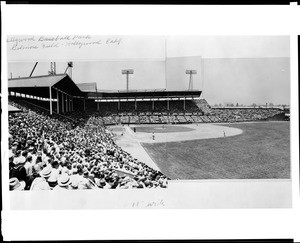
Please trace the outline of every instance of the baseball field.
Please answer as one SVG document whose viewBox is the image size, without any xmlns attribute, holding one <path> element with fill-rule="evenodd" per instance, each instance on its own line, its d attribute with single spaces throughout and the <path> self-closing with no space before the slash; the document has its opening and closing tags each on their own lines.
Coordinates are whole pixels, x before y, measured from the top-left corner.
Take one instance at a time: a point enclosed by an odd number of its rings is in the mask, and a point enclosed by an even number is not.
<svg viewBox="0 0 300 243">
<path fill-rule="evenodd" d="M 286 179 L 290 178 L 290 122 L 250 122 L 248 123 L 222 124 L 218 124 L 164 125 L 146 125 L 125 127 L 125 131 L 124 135 L 118 137 L 117 143 L 129 152 L 140 159 L 147 161 L 147 155 L 149 163 L 153 162 L 153 167 L 157 168 L 172 179 L 181 179 L 185 180 L 194 179 Z"/>
</svg>

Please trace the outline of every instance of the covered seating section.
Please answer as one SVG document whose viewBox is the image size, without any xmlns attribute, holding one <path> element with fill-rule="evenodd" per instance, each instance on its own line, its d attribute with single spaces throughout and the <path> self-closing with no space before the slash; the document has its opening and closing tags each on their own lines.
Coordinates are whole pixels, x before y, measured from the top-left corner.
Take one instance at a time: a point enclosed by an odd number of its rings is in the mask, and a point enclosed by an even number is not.
<svg viewBox="0 0 300 243">
<path fill-rule="evenodd" d="M 54 75 L 49 75 L 30 77 L 13 78 L 8 80 L 8 90 L 10 96 L 22 97 L 26 99 L 31 99 L 32 103 L 42 100 L 44 105 L 51 115 L 54 113 L 61 114 L 72 112 L 75 110 L 82 111 L 90 110 L 101 111 L 101 105 L 108 102 L 113 106 L 116 105 L 116 110 L 121 111 L 123 105 L 127 106 L 132 104 L 133 110 L 138 110 L 138 105 L 142 106 L 147 103 L 147 108 L 151 104 L 149 108 L 155 111 L 156 105 L 165 104 L 166 110 L 170 110 L 170 101 L 181 101 L 184 111 L 186 107 L 186 101 L 200 98 L 201 91 L 177 91 L 155 90 L 130 90 L 126 91 L 122 90 L 112 91 L 101 91 L 97 90 L 96 83 L 91 83 L 75 84 L 73 80 L 66 74 L 56 74 Z"/>
<path fill-rule="evenodd" d="M 170 101 L 175 100 L 183 100 L 183 108 L 185 111 L 185 101 L 188 100 L 198 99 L 201 95 L 201 91 L 177 91 L 155 90 L 134 90 L 130 91 L 121 91 L 115 92 L 117 91 L 107 92 L 86 92 L 87 99 L 92 99 L 96 101 L 97 105 L 98 112 L 101 108 L 101 102 L 117 102 L 118 106 L 118 110 L 121 110 L 121 102 L 134 102 L 135 111 L 138 107 L 138 102 L 143 101 L 148 101 L 152 102 L 152 110 L 154 110 L 156 101 L 160 102 L 165 101 L 167 106 L 167 110 L 171 109 L 170 108 Z"/>
<path fill-rule="evenodd" d="M 30 99 L 44 101 L 49 102 L 49 110 L 51 116 L 54 111 L 58 114 L 62 114 L 68 112 L 72 112 L 74 109 L 74 105 L 75 99 L 81 99 L 85 104 L 84 98 L 84 94 L 67 74 L 59 74 L 55 75 L 50 75 L 30 77 L 8 79 L 8 87 L 9 95 L 12 96 L 22 97 Z"/>
</svg>

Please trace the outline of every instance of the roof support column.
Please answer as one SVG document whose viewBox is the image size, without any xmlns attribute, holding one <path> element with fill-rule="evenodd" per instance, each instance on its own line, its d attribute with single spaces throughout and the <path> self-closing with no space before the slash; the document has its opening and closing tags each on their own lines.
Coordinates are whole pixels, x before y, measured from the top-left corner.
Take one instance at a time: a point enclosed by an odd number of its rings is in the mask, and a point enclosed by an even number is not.
<svg viewBox="0 0 300 243">
<path fill-rule="evenodd" d="M 66 103 L 67 96 L 68 95 L 64 94 L 64 104 L 66 114 L 68 112 L 67 101 Z"/>
<path fill-rule="evenodd" d="M 69 112 L 68 101 L 68 95 L 66 93 L 66 101 L 65 99 L 66 103 L 66 112 Z"/>
<path fill-rule="evenodd" d="M 60 91 L 56 90 L 57 102 L 57 114 L 59 114 L 59 92 Z"/>
<path fill-rule="evenodd" d="M 71 111 L 71 96 L 69 94 L 69 111 Z"/>
<path fill-rule="evenodd" d="M 185 104 L 186 98 L 184 96 L 183 104 L 183 108 L 185 111 Z"/>
<path fill-rule="evenodd" d="M 70 110 L 68 99 L 68 95 L 66 93 L 66 112 L 69 112 Z"/>
<path fill-rule="evenodd" d="M 136 96 L 135 99 L 135 110 L 137 110 L 137 105 Z"/>
<path fill-rule="evenodd" d="M 120 100 L 119 98 L 118 105 L 118 112 L 120 109 Z"/>
<path fill-rule="evenodd" d="M 69 99 L 70 105 L 70 111 L 72 111 L 72 97 L 70 95 Z"/>
<path fill-rule="evenodd" d="M 152 110 L 154 110 L 154 97 L 152 100 Z"/>
<path fill-rule="evenodd" d="M 50 105 L 50 115 L 52 115 L 52 88 L 53 87 L 49 86 L 49 95 L 50 101 L 49 99 Z"/>
<path fill-rule="evenodd" d="M 71 110 L 74 111 L 73 100 L 73 96 L 71 99 Z"/>
<path fill-rule="evenodd" d="M 70 97 L 71 96 L 67 95 L 68 109 L 69 113 L 71 111 L 70 102 Z"/>
<path fill-rule="evenodd" d="M 167 100 L 167 110 L 169 110 L 169 97 Z"/>
<path fill-rule="evenodd" d="M 65 94 L 61 93 L 62 97 L 62 103 L 61 101 L 62 105 L 62 113 L 64 113 L 65 112 L 64 107 L 64 95 Z"/>
<path fill-rule="evenodd" d="M 99 111 L 100 110 L 99 105 L 100 102 L 98 100 L 97 105 L 97 111 Z"/>
<path fill-rule="evenodd" d="M 85 98 L 83 98 L 83 106 L 85 112 L 86 110 Z"/>
</svg>

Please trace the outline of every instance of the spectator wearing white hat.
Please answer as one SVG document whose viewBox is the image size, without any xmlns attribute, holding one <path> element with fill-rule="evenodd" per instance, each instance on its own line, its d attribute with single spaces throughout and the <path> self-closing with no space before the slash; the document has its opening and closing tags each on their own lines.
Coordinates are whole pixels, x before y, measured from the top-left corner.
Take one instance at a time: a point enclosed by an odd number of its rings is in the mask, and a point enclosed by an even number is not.
<svg viewBox="0 0 300 243">
<path fill-rule="evenodd" d="M 69 188 L 69 187 L 70 182 L 71 184 L 70 177 L 68 174 L 64 173 L 58 178 L 58 185 L 53 188 L 53 190 L 68 190 Z"/>
<path fill-rule="evenodd" d="M 13 179 L 12 177 L 9 181 L 9 187 L 10 191 L 23 191 L 26 185 L 27 184 L 23 181 L 19 181 L 15 176 Z"/>
<path fill-rule="evenodd" d="M 39 174 L 40 174 L 40 177 L 35 178 L 31 185 L 30 190 L 49 190 L 51 189 L 49 185 L 47 180 L 48 180 L 50 176 L 52 171 L 50 166 L 47 166 L 41 170 Z"/>
<path fill-rule="evenodd" d="M 82 179 L 82 177 L 77 174 L 74 174 L 70 176 L 70 184 L 69 189 L 72 190 L 77 190 Z"/>
</svg>

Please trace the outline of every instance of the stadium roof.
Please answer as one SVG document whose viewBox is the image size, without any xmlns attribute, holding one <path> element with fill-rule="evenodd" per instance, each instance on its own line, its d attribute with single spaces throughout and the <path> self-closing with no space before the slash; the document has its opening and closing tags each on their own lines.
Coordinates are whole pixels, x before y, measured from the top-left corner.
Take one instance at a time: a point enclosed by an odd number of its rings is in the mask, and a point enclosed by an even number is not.
<svg viewBox="0 0 300 243">
<path fill-rule="evenodd" d="M 63 92 L 73 96 L 83 96 L 82 92 L 69 76 L 66 74 L 58 74 L 56 75 L 49 75 L 30 77 L 14 78 L 8 80 L 8 87 L 9 91 L 11 91 L 30 95 L 42 97 L 49 98 L 49 87 L 53 87 Z M 52 92 L 52 97 L 56 99 L 56 92 Z"/>
<path fill-rule="evenodd" d="M 203 91 L 180 91 L 150 90 L 138 91 L 134 90 L 136 91 L 131 91 L 125 92 L 127 91 L 119 92 L 88 92 L 87 94 L 87 98 L 94 99 L 104 100 L 117 99 L 131 99 L 135 98 L 139 99 L 150 98 L 184 98 L 182 97 L 191 98 L 196 98 L 200 96 L 202 92 Z"/>
<path fill-rule="evenodd" d="M 92 82 L 90 83 L 78 83 L 76 84 L 81 91 L 84 92 L 96 92 L 97 90 L 97 86 L 96 82 Z"/>
<path fill-rule="evenodd" d="M 42 76 L 26 77 L 9 79 L 8 87 L 36 87 L 34 86 L 43 87 L 47 87 L 52 86 L 58 82 L 67 75 L 65 74 L 59 74 L 57 75 L 50 75 Z"/>
<path fill-rule="evenodd" d="M 87 83 L 75 84 L 71 78 L 66 74 L 58 74 L 56 75 L 49 75 L 30 77 L 14 78 L 8 80 L 8 87 L 9 91 L 30 95 L 47 98 L 49 98 L 49 87 L 53 87 L 53 88 L 68 94 L 72 96 L 79 97 L 85 97 L 89 99 L 109 100 L 118 99 L 136 99 L 169 98 L 195 98 L 200 97 L 202 91 L 197 90 L 189 91 L 167 91 L 164 89 L 138 90 L 111 90 L 101 91 L 97 90 L 97 86 L 96 83 Z M 52 97 L 56 99 L 56 91 L 52 92 Z"/>
<path fill-rule="evenodd" d="M 130 93 L 145 92 L 153 92 L 166 91 L 166 89 L 137 89 L 127 90 L 129 91 L 125 90 L 99 90 L 98 88 L 97 92 L 104 93 Z"/>
</svg>

